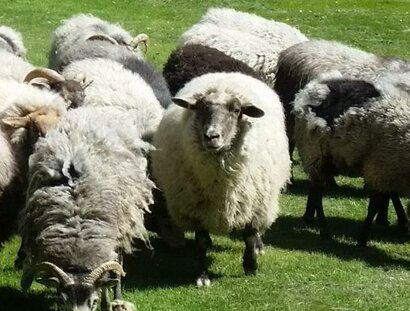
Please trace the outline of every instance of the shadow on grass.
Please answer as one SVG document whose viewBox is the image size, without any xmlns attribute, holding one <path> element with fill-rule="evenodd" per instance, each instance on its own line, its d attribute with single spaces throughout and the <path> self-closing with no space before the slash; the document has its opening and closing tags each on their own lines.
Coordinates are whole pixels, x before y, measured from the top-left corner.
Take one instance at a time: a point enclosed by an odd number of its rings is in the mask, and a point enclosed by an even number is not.
<svg viewBox="0 0 410 311">
<path fill-rule="evenodd" d="M 125 288 L 134 288 L 141 290 L 155 288 L 162 288 L 184 286 L 189 285 L 193 285 L 196 277 L 196 256 L 197 252 L 193 240 L 187 239 L 185 248 L 173 249 L 166 246 L 158 239 L 152 241 L 154 249 L 153 253 L 147 250 L 143 250 L 136 252 L 133 256 L 125 257 L 124 262 L 127 272 L 127 276 L 124 282 Z M 208 252 L 207 262 L 210 267 L 212 264 L 212 258 L 209 256 L 211 252 L 220 252 L 226 250 L 222 247 L 215 244 Z M 209 273 L 210 279 L 217 279 L 221 277 L 220 275 Z"/>
<path fill-rule="evenodd" d="M 338 197 L 361 198 L 366 198 L 369 194 L 361 188 L 355 187 L 347 184 L 343 184 L 339 183 L 338 185 L 334 186 L 330 186 L 325 188 L 324 193 L 325 198 L 328 197 L 333 197 L 338 198 Z M 295 179 L 292 183 L 292 185 L 289 185 L 287 191 L 288 194 L 292 194 L 298 196 L 307 196 L 310 182 L 305 179 Z"/>
<path fill-rule="evenodd" d="M 20 290 L 14 288 L 8 287 L 0 287 L 0 309 L 6 311 L 10 310 L 23 311 L 49 311 L 54 310 L 53 306 L 54 304 L 52 299 L 45 294 L 35 293 L 29 293 L 28 296 L 24 296 Z"/>
<path fill-rule="evenodd" d="M 334 238 L 333 240 L 324 240 L 314 231 L 310 230 L 306 227 L 301 219 L 291 216 L 285 216 L 279 218 L 266 233 L 264 237 L 265 244 L 289 250 L 299 250 L 309 252 L 315 252 L 334 256 L 344 260 L 358 260 L 363 261 L 372 266 L 399 266 L 410 270 L 410 261 L 402 259 L 395 259 L 376 247 L 371 246 L 372 241 L 392 242 L 401 243 L 408 241 L 408 236 L 399 233 L 397 228 L 393 226 L 386 227 L 374 225 L 370 233 L 370 245 L 366 248 L 357 247 L 355 244 L 345 243 L 335 238 L 346 238 L 355 241 L 361 226 L 361 222 L 343 218 L 331 217 L 327 219 L 329 227 Z"/>
</svg>

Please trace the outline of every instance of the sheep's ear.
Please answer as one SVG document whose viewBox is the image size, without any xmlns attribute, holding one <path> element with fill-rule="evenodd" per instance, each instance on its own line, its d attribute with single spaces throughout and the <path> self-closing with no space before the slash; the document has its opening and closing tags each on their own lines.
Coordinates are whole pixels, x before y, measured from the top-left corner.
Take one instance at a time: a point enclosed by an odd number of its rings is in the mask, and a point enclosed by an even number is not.
<svg viewBox="0 0 410 311">
<path fill-rule="evenodd" d="M 34 127 L 40 135 L 44 136 L 49 129 L 53 128 L 60 118 L 61 117 L 60 112 L 54 109 L 49 109 L 43 108 L 45 109 L 40 109 L 22 117 L 7 117 L 1 120 L 2 123 L 12 128 L 23 128 L 21 127 L 27 128 Z"/>
<path fill-rule="evenodd" d="M 28 126 L 30 123 L 30 119 L 29 115 L 27 115 L 23 117 L 6 117 L 1 120 L 1 123 L 12 128 L 17 128 L 28 127 Z"/>
<path fill-rule="evenodd" d="M 257 118 L 263 117 L 265 113 L 264 112 L 263 110 L 255 106 L 251 105 L 246 105 L 241 108 L 242 115 L 243 114 L 244 114 L 250 117 Z"/>
<path fill-rule="evenodd" d="M 175 104 L 181 107 L 188 109 L 196 109 L 196 105 L 195 104 L 196 102 L 192 99 L 181 98 L 177 97 L 173 97 L 172 100 Z"/>
</svg>

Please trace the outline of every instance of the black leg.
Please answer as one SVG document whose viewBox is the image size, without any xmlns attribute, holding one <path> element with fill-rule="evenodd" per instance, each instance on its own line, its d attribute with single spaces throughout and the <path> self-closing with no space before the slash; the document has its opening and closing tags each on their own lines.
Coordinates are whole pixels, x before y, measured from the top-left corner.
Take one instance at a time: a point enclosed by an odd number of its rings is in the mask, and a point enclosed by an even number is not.
<svg viewBox="0 0 410 311">
<path fill-rule="evenodd" d="M 397 217 L 398 222 L 398 226 L 405 232 L 407 233 L 408 231 L 408 219 L 405 211 L 402 204 L 401 203 L 399 195 L 397 192 L 391 192 L 390 195 Z"/>
<path fill-rule="evenodd" d="M 200 230 L 195 232 L 195 239 L 197 250 L 198 261 L 198 265 L 197 278 L 196 283 L 198 287 L 206 286 L 210 286 L 210 280 L 208 274 L 207 260 L 206 260 L 208 248 L 211 246 L 212 242 L 208 232 Z"/>
<path fill-rule="evenodd" d="M 243 265 L 244 271 L 246 275 L 252 275 L 256 274 L 257 268 L 258 267 L 257 260 L 257 252 L 258 234 L 257 230 L 251 227 L 251 225 L 247 225 L 243 231 L 243 237 L 245 244 L 245 249 L 243 257 Z"/>
<path fill-rule="evenodd" d="M 102 290 L 101 303 L 101 310 L 104 311 L 110 311 L 110 306 L 108 294 L 108 290 L 107 288 L 103 288 Z"/>
<path fill-rule="evenodd" d="M 368 212 L 367 216 L 362 225 L 362 227 L 358 237 L 358 246 L 363 246 L 363 247 L 367 245 L 368 237 L 371 226 L 375 216 L 378 212 L 382 206 L 386 205 L 386 201 L 389 202 L 389 194 L 382 192 L 372 192 L 370 195 L 368 208 Z"/>
<path fill-rule="evenodd" d="M 316 208 L 316 204 L 321 204 L 322 197 L 318 198 L 317 195 L 317 185 L 311 182 L 309 188 L 308 198 L 307 200 L 306 209 L 304 214 L 302 217 L 303 221 L 309 226 L 313 226 L 314 224 L 314 220 Z M 319 191 L 322 192 L 322 190 Z"/>
<path fill-rule="evenodd" d="M 380 225 L 388 226 L 389 224 L 388 218 L 388 214 L 389 200 L 383 200 L 377 203 L 381 206 L 379 206 L 379 210 L 377 214 L 375 222 Z M 385 194 L 388 195 L 390 194 Z M 393 202 L 393 199 L 392 200 Z"/>
</svg>

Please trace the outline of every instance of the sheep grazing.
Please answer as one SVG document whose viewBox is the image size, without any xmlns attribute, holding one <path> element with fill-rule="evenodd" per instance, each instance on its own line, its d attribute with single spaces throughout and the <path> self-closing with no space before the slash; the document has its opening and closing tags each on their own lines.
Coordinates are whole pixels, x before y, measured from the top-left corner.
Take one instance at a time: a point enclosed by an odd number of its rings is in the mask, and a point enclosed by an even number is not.
<svg viewBox="0 0 410 311">
<path fill-rule="evenodd" d="M 258 79 L 260 79 L 259 75 L 254 70 L 244 63 L 233 58 L 213 48 L 196 44 L 188 44 L 173 51 L 169 57 L 164 67 L 163 72 L 165 78 L 168 84 L 171 94 L 174 95 L 188 82 L 194 78 L 207 73 L 220 72 L 240 72 Z"/>
<path fill-rule="evenodd" d="M 174 222 L 182 229 L 195 231 L 199 260 L 197 286 L 206 286 L 210 284 L 206 264 L 206 253 L 211 241 L 209 233 L 225 234 L 235 230 L 242 230 L 246 247 L 243 260 L 244 273 L 253 274 L 257 269 L 256 255 L 261 243 L 258 235 L 266 230 L 277 217 L 279 192 L 289 179 L 290 167 L 282 107 L 276 94 L 263 82 L 240 73 L 209 73 L 196 78 L 187 83 L 173 98 L 175 104 L 168 108 L 154 137 L 154 146 L 158 149 L 152 153 L 153 174 L 164 194 L 169 212 Z"/>
<path fill-rule="evenodd" d="M 114 107 L 81 107 L 69 111 L 53 130 L 47 132 L 44 138 L 39 139 L 29 160 L 29 183 L 26 206 L 20 214 L 20 228 L 22 236 L 22 248 L 26 255 L 23 265 L 22 287 L 24 291 L 28 290 L 33 280 L 51 286 L 56 287 L 61 296 L 64 310 L 96 310 L 99 291 L 103 291 L 101 306 L 102 311 L 110 310 L 107 298 L 107 289 L 117 284 L 114 294 L 114 304 L 127 310 L 131 310 L 129 305 L 121 301 L 120 277 L 124 275 L 122 267 L 122 253 L 131 253 L 133 239 L 140 239 L 149 245 L 148 235 L 144 225 L 144 214 L 149 211 L 149 205 L 153 203 L 152 191 L 154 187 L 153 182 L 148 179 L 146 154 L 152 149 L 152 145 L 142 140 L 138 132 L 138 113 L 132 110 L 122 111 Z"/>
<path fill-rule="evenodd" d="M 139 35 L 133 39 L 125 30 L 91 15 L 77 15 L 65 21 L 55 30 L 49 60 L 49 67 L 60 72 L 64 71 L 65 67 L 74 62 L 90 58 L 94 59 L 99 58 L 109 59 L 120 63 L 126 68 L 139 75 L 150 85 L 161 105 L 165 108 L 171 103 L 171 96 L 163 76 L 154 66 L 145 61 L 138 46 L 142 44 L 146 45 L 148 41 L 148 36 L 144 34 Z"/>
<path fill-rule="evenodd" d="M 388 72 L 400 73 L 410 71 L 410 62 L 397 58 L 388 58 L 382 57 L 332 41 L 316 40 L 303 42 L 290 47 L 280 53 L 276 70 L 276 79 L 274 88 L 284 105 L 286 118 L 286 124 L 289 141 L 289 150 L 291 157 L 295 146 L 294 129 L 294 117 L 291 112 L 295 95 L 302 88 L 310 81 L 321 76 L 327 72 L 336 70 L 342 74 L 345 78 L 372 80 Z M 397 214 L 399 226 L 405 229 L 407 225 L 407 219 L 397 194 L 393 193 L 390 196 Z M 388 199 L 387 204 L 380 212 L 377 218 L 377 223 L 387 223 L 387 215 Z M 305 221 L 312 224 L 314 216 L 314 210 L 307 210 L 304 216 Z"/>
<path fill-rule="evenodd" d="M 295 116 L 295 134 L 296 144 L 305 170 L 308 174 L 312 183 L 308 197 L 307 210 L 316 210 L 322 233 L 327 231 L 322 204 L 323 180 L 338 173 L 363 177 L 367 188 L 371 191 L 369 205 L 369 211 L 358 239 L 359 245 L 366 245 L 371 224 L 376 214 L 389 198 L 386 194 L 397 193 L 409 194 L 410 188 L 408 181 L 410 169 L 407 165 L 410 145 L 409 137 L 410 107 L 410 72 L 409 73 L 391 74 L 378 78 L 373 82 L 344 78 L 340 74 L 321 80 L 313 80 L 296 95 L 294 106 Z"/>
<path fill-rule="evenodd" d="M 8 239 L 11 234 L 15 232 L 15 227 L 17 215 L 23 204 L 23 195 L 25 187 L 25 179 L 27 168 L 27 160 L 34 144 L 38 137 L 44 134 L 46 130 L 54 126 L 54 125 L 64 113 L 66 104 L 62 98 L 56 94 L 48 92 L 8 79 L 0 79 L 0 244 Z"/>
<path fill-rule="evenodd" d="M 253 14 L 246 13 L 226 8 L 210 8 L 198 23 L 193 26 L 182 35 L 180 41 L 181 46 L 189 44 L 198 44 L 214 48 L 236 59 L 245 63 L 259 73 L 264 80 L 269 86 L 274 87 L 275 69 L 279 52 L 297 43 L 308 40 L 299 30 L 284 23 L 268 20 Z"/>
</svg>

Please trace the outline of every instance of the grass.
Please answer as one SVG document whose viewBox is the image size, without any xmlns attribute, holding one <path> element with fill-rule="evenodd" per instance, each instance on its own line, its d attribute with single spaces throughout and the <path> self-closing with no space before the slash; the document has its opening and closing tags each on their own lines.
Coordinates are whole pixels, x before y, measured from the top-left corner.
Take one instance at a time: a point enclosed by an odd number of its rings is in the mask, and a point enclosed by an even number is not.
<svg viewBox="0 0 410 311">
<path fill-rule="evenodd" d="M 410 244 L 397 231 L 396 227 L 375 227 L 371 234 L 372 242 L 366 250 L 355 247 L 355 240 L 360 224 L 366 213 L 366 199 L 360 179 L 338 178 L 340 187 L 327 196 L 324 202 L 330 226 L 335 238 L 333 242 L 326 242 L 320 239 L 317 229 L 306 229 L 298 218 L 303 212 L 306 199 L 306 178 L 296 166 L 296 183 L 281 199 L 282 215 L 265 237 L 267 252 L 260 260 L 259 274 L 253 278 L 244 276 L 241 267 L 243 245 L 239 240 L 214 236 L 214 248 L 209 254 L 214 283 L 209 289 L 197 289 L 192 285 L 194 269 L 192 239 L 184 250 L 173 251 L 165 248 L 158 243 L 154 254 L 142 251 L 126 259 L 125 297 L 136 304 L 139 310 L 327 310 L 408 310 L 410 303 Z M 287 1 L 249 1 L 241 0 L 219 1 L 142 1 L 120 0 L 113 1 L 89 0 L 75 1 L 27 0 L 3 1 L 0 16 L 0 24 L 10 25 L 22 31 L 30 61 L 37 65 L 46 65 L 51 32 L 61 20 L 79 12 L 89 12 L 111 21 L 120 21 L 124 27 L 134 33 L 147 32 L 152 40 L 148 58 L 160 68 L 175 45 L 181 33 L 192 25 L 210 6 L 228 6 L 294 25 L 309 36 L 338 40 L 380 54 L 410 57 L 409 41 L 410 31 L 410 1 L 376 1 L 372 0 L 354 1 L 293 0 Z M 19 288 L 20 272 L 14 270 L 13 263 L 19 240 L 16 236 L 0 250 L 0 310 L 52 310 L 56 307 L 52 292 L 36 284 L 28 297 L 23 297 Z M 390 214 L 390 222 L 396 221 Z"/>
</svg>

